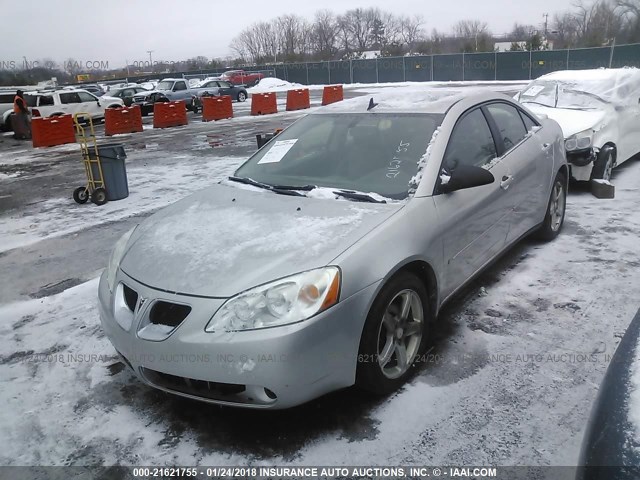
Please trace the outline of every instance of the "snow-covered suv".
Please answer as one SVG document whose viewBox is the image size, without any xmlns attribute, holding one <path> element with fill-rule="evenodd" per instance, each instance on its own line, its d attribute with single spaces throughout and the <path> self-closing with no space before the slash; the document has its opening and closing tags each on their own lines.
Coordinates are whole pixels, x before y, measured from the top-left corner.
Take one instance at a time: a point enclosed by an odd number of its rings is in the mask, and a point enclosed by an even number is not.
<svg viewBox="0 0 640 480">
<path fill-rule="evenodd" d="M 66 89 L 59 90 L 32 92 L 25 92 L 25 98 L 33 116 L 36 117 L 48 117 L 67 114 L 72 114 L 84 112 L 88 113 L 94 121 L 99 121 L 104 119 L 106 108 L 120 106 L 124 105 L 123 100 L 113 97 L 106 96 L 98 97 L 82 89 Z M 3 113 L 3 123 L 10 127 L 10 120 L 9 116 L 12 112 L 12 110 Z"/>
</svg>

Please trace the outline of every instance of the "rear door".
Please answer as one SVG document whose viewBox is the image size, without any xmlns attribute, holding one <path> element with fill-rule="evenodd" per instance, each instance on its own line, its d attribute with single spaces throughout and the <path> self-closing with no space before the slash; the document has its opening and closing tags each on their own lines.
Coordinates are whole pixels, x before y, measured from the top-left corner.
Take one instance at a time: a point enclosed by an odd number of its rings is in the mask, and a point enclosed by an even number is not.
<svg viewBox="0 0 640 480">
<path fill-rule="evenodd" d="M 221 89 L 219 91 L 220 95 L 228 95 L 232 97 L 233 99 L 234 95 L 233 91 L 234 87 L 228 82 L 224 81 L 217 81 L 218 85 Z"/>
<path fill-rule="evenodd" d="M 501 181 L 510 175 L 508 168 L 499 158 L 495 140 L 484 113 L 480 107 L 476 107 L 463 115 L 458 121 L 450 137 L 440 173 L 450 173 L 459 165 L 470 165 L 485 168 L 493 174 L 495 180 L 492 184 L 446 193 L 435 192 L 434 200 L 442 229 L 445 276 L 443 297 L 446 297 L 467 281 L 470 277 L 504 249 L 509 226 L 510 209 L 507 191 L 501 185 Z"/>
<path fill-rule="evenodd" d="M 507 178 L 501 181 L 508 183 L 505 193 L 508 198 L 512 211 L 507 243 L 515 242 L 530 229 L 542 220 L 541 214 L 545 211 L 550 171 L 553 164 L 553 157 L 549 158 L 548 155 L 553 155 L 553 145 L 549 143 L 545 144 L 536 133 L 529 133 L 520 112 L 516 106 L 503 102 L 489 104 L 484 107 L 492 124 L 501 161 L 507 168 L 509 172 Z"/>
</svg>

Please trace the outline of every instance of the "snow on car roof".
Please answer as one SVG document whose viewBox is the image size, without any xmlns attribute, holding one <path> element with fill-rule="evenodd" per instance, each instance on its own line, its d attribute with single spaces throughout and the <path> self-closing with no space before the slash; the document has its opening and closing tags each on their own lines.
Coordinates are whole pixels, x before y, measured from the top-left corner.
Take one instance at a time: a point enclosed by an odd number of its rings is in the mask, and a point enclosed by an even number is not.
<svg viewBox="0 0 640 480">
<path fill-rule="evenodd" d="M 372 112 L 399 113 L 422 113 L 445 114 L 451 106 L 463 99 L 475 96 L 482 97 L 482 100 L 488 100 L 492 98 L 510 99 L 504 95 L 498 93 L 482 91 L 477 89 L 468 89 L 464 91 L 459 89 L 421 88 L 406 88 L 402 87 L 390 92 L 370 94 L 336 103 L 320 109 L 317 113 L 366 113 L 371 97 L 377 105 L 373 108 Z"/>
<path fill-rule="evenodd" d="M 640 76 L 640 69 L 626 67 L 628 68 L 611 69 L 599 68 L 601 69 L 579 70 L 566 70 L 553 72 L 539 77 L 540 80 L 571 81 L 577 81 L 581 80 L 586 81 L 609 80 L 615 80 L 622 77 Z"/>
<path fill-rule="evenodd" d="M 626 67 L 617 69 L 569 70 L 553 72 L 540 77 L 532 83 L 549 81 L 562 83 L 575 90 L 579 90 L 594 94 L 605 100 L 615 104 L 629 104 L 630 99 L 635 104 L 640 98 L 640 69 Z"/>
</svg>

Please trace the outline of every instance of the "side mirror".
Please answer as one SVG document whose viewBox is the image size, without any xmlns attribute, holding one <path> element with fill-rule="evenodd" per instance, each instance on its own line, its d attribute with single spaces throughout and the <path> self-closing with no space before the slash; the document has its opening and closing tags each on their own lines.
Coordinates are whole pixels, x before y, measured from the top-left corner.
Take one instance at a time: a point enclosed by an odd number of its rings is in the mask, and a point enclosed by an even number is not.
<svg viewBox="0 0 640 480">
<path fill-rule="evenodd" d="M 490 184 L 495 181 L 493 174 L 488 170 L 481 167 L 462 165 L 457 165 L 455 169 L 448 175 L 441 173 L 440 180 L 441 178 L 440 191 L 443 193 L 448 193 L 456 191 Z"/>
</svg>

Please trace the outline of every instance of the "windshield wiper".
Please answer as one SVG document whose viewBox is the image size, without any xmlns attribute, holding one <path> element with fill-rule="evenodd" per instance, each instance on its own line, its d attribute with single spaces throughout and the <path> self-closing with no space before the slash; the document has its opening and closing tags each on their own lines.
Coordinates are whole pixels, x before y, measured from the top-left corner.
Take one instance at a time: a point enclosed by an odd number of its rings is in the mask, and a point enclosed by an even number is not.
<svg viewBox="0 0 640 480">
<path fill-rule="evenodd" d="M 247 177 L 243 177 L 229 176 L 228 179 L 235 182 L 246 184 L 254 186 L 265 189 L 270 190 L 273 188 L 272 185 L 267 184 L 259 182 Z"/>
<path fill-rule="evenodd" d="M 289 190 L 306 191 L 310 191 L 318 187 L 316 185 L 312 185 L 308 184 L 310 185 L 297 186 L 289 185 L 273 185 L 273 188 L 281 190 Z"/>
<path fill-rule="evenodd" d="M 334 190 L 333 193 L 339 196 L 355 200 L 364 202 L 377 203 L 388 203 L 384 200 L 380 200 L 375 198 L 370 195 L 365 193 L 347 190 Z"/>
<path fill-rule="evenodd" d="M 288 188 L 288 186 L 284 186 L 272 185 L 260 182 L 247 177 L 243 177 L 229 176 L 229 180 L 265 189 L 273 192 L 279 194 L 294 196 L 305 196 L 304 194 L 295 190 L 301 190 L 298 188 Z M 301 189 L 304 190 L 304 187 Z"/>
</svg>

